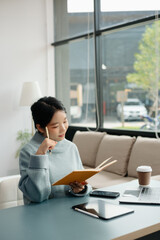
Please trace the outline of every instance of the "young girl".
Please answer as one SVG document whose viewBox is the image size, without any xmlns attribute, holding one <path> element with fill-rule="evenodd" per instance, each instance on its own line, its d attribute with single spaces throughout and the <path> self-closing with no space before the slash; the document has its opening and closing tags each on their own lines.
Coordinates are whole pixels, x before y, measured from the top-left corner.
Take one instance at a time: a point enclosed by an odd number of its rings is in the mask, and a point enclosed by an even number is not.
<svg viewBox="0 0 160 240">
<path fill-rule="evenodd" d="M 31 106 L 32 116 L 34 121 L 35 127 L 37 130 L 35 134 L 30 141 L 30 142 L 23 147 L 20 153 L 19 164 L 21 177 L 19 183 L 19 189 L 23 192 L 24 198 L 24 203 L 27 204 L 31 202 L 40 202 L 69 192 L 76 196 L 82 196 L 88 193 L 92 188 L 85 182 L 84 184 L 77 182 L 70 183 L 70 186 L 59 185 L 57 186 L 52 186 L 52 184 L 74 170 L 84 169 L 83 168 L 79 154 L 79 153 L 75 144 L 65 139 L 65 135 L 68 128 L 68 122 L 65 108 L 60 101 L 53 97 L 45 97 L 40 99 Z"/>
</svg>

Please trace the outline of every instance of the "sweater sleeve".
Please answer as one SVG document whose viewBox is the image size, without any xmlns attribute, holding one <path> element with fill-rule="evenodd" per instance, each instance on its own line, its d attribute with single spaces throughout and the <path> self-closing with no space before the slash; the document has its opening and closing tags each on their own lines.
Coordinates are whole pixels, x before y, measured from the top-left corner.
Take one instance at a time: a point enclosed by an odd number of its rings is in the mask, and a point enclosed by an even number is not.
<svg viewBox="0 0 160 240">
<path fill-rule="evenodd" d="M 24 196 L 28 200 L 32 202 L 41 202 L 47 199 L 48 199 L 49 196 L 51 192 L 51 185 L 49 179 L 49 160 L 47 155 L 31 155 L 24 149 L 20 152 L 20 157 L 19 161 L 21 178 L 20 177 L 19 186 L 20 190 L 23 192 Z"/>
<path fill-rule="evenodd" d="M 85 190 L 83 190 L 83 191 L 79 193 L 74 193 L 71 189 L 70 192 L 71 194 L 77 197 L 82 197 L 88 194 L 90 194 L 88 193 L 92 191 L 92 188 L 90 184 L 86 184 L 88 185 L 85 185 Z"/>
</svg>

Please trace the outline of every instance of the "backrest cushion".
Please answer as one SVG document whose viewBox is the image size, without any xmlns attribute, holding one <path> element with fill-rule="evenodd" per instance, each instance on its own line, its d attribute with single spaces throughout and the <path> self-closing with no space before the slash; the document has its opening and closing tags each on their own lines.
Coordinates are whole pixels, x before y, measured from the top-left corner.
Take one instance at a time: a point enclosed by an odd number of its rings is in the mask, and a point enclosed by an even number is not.
<svg viewBox="0 0 160 240">
<path fill-rule="evenodd" d="M 118 160 L 117 162 L 110 166 L 104 169 L 105 171 L 115 173 L 124 176 L 127 174 L 127 167 L 130 154 L 132 146 L 135 141 L 135 137 L 125 136 L 121 136 L 111 135 L 107 134 L 103 139 L 100 144 L 97 155 L 96 162 L 96 167 L 106 159 L 112 156 L 112 158 L 110 161 L 115 159 Z"/>
<path fill-rule="evenodd" d="M 160 139 L 142 137 L 138 137 L 133 147 L 130 158 L 128 166 L 128 176 L 135 177 L 137 177 L 137 173 L 136 170 L 138 166 L 144 165 L 148 165 L 152 167 L 152 176 L 160 174 Z"/>
<path fill-rule="evenodd" d="M 80 155 L 83 165 L 85 165 L 91 167 L 95 167 L 95 162 L 98 149 L 100 143 L 102 139 L 106 133 L 107 132 L 102 132 L 84 131 L 77 131 L 74 136 L 73 138 L 73 142 L 77 145 Z"/>
</svg>

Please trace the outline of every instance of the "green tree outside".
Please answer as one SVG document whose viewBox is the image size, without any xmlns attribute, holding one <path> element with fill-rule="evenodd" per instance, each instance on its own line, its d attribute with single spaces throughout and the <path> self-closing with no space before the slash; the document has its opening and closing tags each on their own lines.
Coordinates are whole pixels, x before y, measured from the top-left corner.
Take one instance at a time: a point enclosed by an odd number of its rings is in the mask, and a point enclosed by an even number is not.
<svg viewBox="0 0 160 240">
<path fill-rule="evenodd" d="M 159 89 L 160 85 L 159 68 L 160 70 L 160 21 L 155 21 L 151 26 L 147 26 L 145 31 L 139 44 L 139 53 L 135 53 L 135 61 L 133 67 L 135 71 L 134 73 L 129 73 L 126 78 L 128 82 L 136 83 L 139 87 L 144 89 L 148 91 L 148 97 L 154 102 L 153 107 L 154 108 L 155 103 L 158 89 Z M 155 109 L 151 109 L 151 111 L 155 110 Z"/>
</svg>

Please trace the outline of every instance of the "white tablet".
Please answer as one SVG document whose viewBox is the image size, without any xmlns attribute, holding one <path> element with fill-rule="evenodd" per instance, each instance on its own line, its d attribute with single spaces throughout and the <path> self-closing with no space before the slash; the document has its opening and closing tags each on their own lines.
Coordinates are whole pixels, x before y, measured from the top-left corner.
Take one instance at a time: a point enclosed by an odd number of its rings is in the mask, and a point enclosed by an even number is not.
<svg viewBox="0 0 160 240">
<path fill-rule="evenodd" d="M 105 201 L 106 200 L 101 200 L 97 199 L 97 200 L 86 202 L 88 203 L 85 203 L 73 206 L 72 208 L 77 211 L 81 212 L 94 217 L 105 219 L 111 219 L 120 216 L 130 213 L 133 213 L 134 211 L 134 210 L 127 207 L 128 208 L 119 205 L 113 204 L 111 204 Z"/>
</svg>

